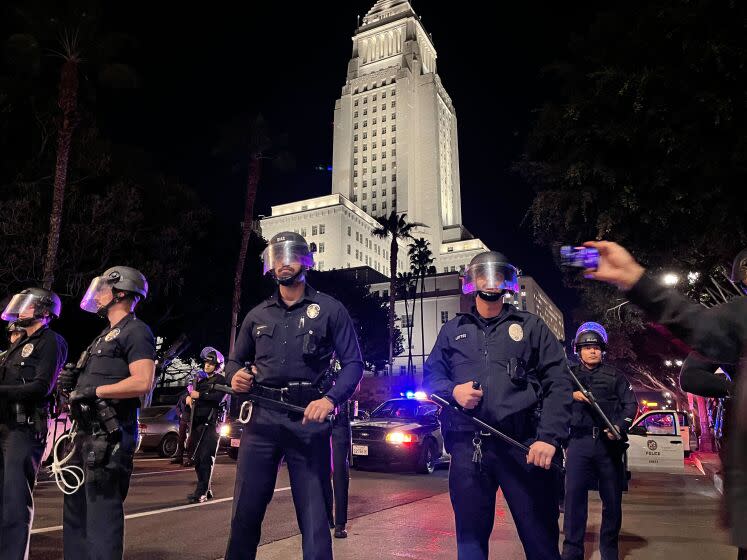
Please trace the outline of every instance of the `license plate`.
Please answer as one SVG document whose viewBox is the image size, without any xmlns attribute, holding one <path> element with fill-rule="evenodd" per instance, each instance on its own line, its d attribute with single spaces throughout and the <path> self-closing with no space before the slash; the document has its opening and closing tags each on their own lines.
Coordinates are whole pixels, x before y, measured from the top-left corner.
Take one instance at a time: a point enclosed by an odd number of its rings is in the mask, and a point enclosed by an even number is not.
<svg viewBox="0 0 747 560">
<path fill-rule="evenodd" d="M 234 438 L 233 437 L 230 441 L 230 446 L 233 447 L 240 447 L 240 439 Z"/>
<path fill-rule="evenodd" d="M 364 456 L 368 456 L 369 452 L 368 451 L 368 446 L 366 445 L 353 445 L 352 447 L 352 451 L 353 455 Z"/>
</svg>

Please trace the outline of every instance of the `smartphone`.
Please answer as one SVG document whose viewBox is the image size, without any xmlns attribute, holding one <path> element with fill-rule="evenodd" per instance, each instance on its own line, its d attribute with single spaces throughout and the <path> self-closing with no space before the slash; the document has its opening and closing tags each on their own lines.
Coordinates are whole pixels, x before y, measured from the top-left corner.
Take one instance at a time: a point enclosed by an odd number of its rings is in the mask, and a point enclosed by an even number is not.
<svg viewBox="0 0 747 560">
<path fill-rule="evenodd" d="M 599 261 L 599 253 L 596 249 L 583 247 L 579 248 L 568 245 L 560 247 L 560 255 L 561 265 L 589 269 L 597 269 Z"/>
</svg>

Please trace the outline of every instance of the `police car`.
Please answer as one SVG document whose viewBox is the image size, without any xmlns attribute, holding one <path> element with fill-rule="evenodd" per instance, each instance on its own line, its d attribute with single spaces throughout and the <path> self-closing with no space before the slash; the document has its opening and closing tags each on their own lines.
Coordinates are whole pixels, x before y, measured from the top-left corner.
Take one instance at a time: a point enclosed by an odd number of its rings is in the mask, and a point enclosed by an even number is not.
<svg viewBox="0 0 747 560">
<path fill-rule="evenodd" d="M 682 425 L 681 418 L 681 413 L 671 410 L 651 410 L 639 416 L 628 431 L 629 445 L 627 452 L 627 462 L 629 471 L 673 473 L 684 473 L 685 442 L 689 442 L 689 426 Z"/>
<path fill-rule="evenodd" d="M 388 400 L 378 406 L 365 420 L 356 420 L 351 423 L 353 467 L 383 466 L 390 467 L 404 467 L 426 475 L 432 473 L 438 464 L 450 461 L 445 451 L 438 417 L 440 406 L 428 399 L 424 392 L 408 392 L 401 397 Z"/>
</svg>

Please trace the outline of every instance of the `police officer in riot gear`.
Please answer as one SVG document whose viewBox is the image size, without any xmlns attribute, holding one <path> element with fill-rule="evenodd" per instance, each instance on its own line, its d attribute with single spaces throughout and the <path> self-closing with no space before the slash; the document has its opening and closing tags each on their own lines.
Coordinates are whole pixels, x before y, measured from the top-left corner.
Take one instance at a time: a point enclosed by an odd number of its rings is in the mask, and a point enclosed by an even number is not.
<svg viewBox="0 0 747 560">
<path fill-rule="evenodd" d="M 313 254 L 303 237 L 290 231 L 273 236 L 263 255 L 264 270 L 275 278 L 279 288 L 273 295 L 250 311 L 243 322 L 233 351 L 226 364 L 227 376 L 235 393 L 247 392 L 306 408 L 303 415 L 285 412 L 263 405 L 254 405 L 250 420 L 243 430 L 239 450 L 231 529 L 225 560 L 255 559 L 264 512 L 272 497 L 280 459 L 284 456 L 288 467 L 294 502 L 302 536 L 303 558 L 307 560 L 332 559 L 331 539 L 325 502 L 325 486 L 330 482 L 330 424 L 325 420 L 335 407 L 348 401 L 362 377 L 362 361 L 354 326 L 346 310 L 341 303 L 306 284 L 306 271 L 313 266 Z M 333 352 L 342 365 L 334 383 L 327 377 Z"/>
<path fill-rule="evenodd" d="M 224 363 L 224 357 L 220 352 L 211 347 L 205 347 L 201 353 L 205 376 L 201 376 L 188 397 L 188 404 L 194 408 L 193 425 L 191 429 L 190 438 L 195 446 L 194 457 L 194 465 L 198 479 L 195 491 L 187 496 L 189 503 L 204 502 L 213 497 L 210 483 L 219 441 L 219 435 L 216 430 L 216 426 L 222 419 L 222 405 L 227 393 L 215 390 L 215 385 L 226 385 L 225 377 L 221 373 Z"/>
<path fill-rule="evenodd" d="M 600 535 L 600 551 L 602 560 L 618 560 L 618 538 L 622 521 L 622 495 L 625 478 L 623 459 L 625 442 L 617 441 L 581 390 L 573 392 L 572 420 L 566 458 L 566 492 L 565 496 L 563 560 L 582 560 L 584 556 L 584 539 L 588 514 L 588 490 L 598 481 L 600 497 L 603 505 Z M 572 369 L 582 385 L 593 395 L 603 412 L 623 436 L 634 420 L 637 409 L 637 402 L 629 382 L 619 371 L 603 362 L 608 340 L 606 330 L 597 323 L 589 322 L 579 326 L 574 341 L 574 352 L 581 362 Z"/>
<path fill-rule="evenodd" d="M 488 559 L 489 540 L 494 521 L 497 489 L 501 488 L 513 516 L 528 560 L 559 559 L 558 481 L 549 469 L 553 458 L 567 438 L 572 398 L 572 390 L 562 346 L 539 317 L 517 309 L 503 301 L 504 293 L 518 291 L 518 270 L 500 253 L 491 251 L 476 255 L 465 270 L 463 293 L 477 295 L 471 312 L 459 314 L 442 327 L 425 367 L 424 383 L 434 393 L 460 406 L 515 439 L 529 446 L 529 454 L 525 455 L 495 437 L 476 431 L 473 424 L 455 411 L 444 409 L 440 416 L 446 449 L 451 455 L 449 489 L 455 516 L 459 560 Z"/>
<path fill-rule="evenodd" d="M 2 320 L 14 322 L 9 349 L 0 356 L 0 461 L 0 488 L 2 492 L 2 515 L 0 522 L 0 557 L 11 560 L 27 558 L 34 507 L 32 494 L 46 443 L 50 396 L 53 390 L 57 375 L 67 357 L 67 344 L 61 336 L 49 328 L 49 323 L 60 315 L 61 303 L 56 293 L 40 288 L 28 288 L 15 295 L 2 312 Z"/>
<path fill-rule="evenodd" d="M 137 439 L 137 414 L 141 397 L 151 390 L 155 371 L 155 340 L 148 326 L 135 316 L 134 309 L 141 300 L 147 297 L 148 285 L 145 277 L 137 269 L 116 265 L 93 279 L 80 304 L 82 309 L 107 319 L 108 325 L 91 344 L 75 366 L 66 367 L 60 375 L 60 388 L 70 391 L 69 400 L 72 416 L 78 426 L 72 463 L 84 470 L 85 484 L 75 492 L 64 496 L 63 523 L 64 556 L 66 560 L 78 560 L 82 558 L 123 558 L 124 519 L 123 502 L 127 496 Z"/>
</svg>

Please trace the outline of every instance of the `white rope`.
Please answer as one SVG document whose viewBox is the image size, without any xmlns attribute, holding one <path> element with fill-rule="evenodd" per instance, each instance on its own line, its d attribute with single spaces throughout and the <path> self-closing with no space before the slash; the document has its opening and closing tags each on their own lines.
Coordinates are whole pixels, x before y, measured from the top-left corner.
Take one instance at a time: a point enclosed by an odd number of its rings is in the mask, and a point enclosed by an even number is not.
<svg viewBox="0 0 747 560">
<path fill-rule="evenodd" d="M 85 479 L 85 474 L 82 468 L 76 465 L 65 466 L 71 459 L 75 452 L 74 440 L 77 434 L 77 423 L 73 421 L 70 431 L 59 438 L 55 443 L 53 447 L 53 461 L 50 467 L 50 471 L 53 475 L 58 488 L 66 495 L 70 495 L 76 492 L 83 486 Z M 69 440 L 73 444 L 68 454 L 60 460 L 58 456 L 58 448 L 65 440 Z"/>
</svg>

